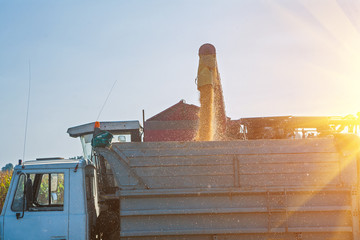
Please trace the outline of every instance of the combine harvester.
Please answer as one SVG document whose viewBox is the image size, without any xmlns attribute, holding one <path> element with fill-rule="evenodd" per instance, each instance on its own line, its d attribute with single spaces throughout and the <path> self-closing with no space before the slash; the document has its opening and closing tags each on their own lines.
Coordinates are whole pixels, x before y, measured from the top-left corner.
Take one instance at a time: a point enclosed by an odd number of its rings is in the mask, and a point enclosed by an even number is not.
<svg viewBox="0 0 360 240">
<path fill-rule="evenodd" d="M 71 128 L 67 131 L 71 137 L 80 137 L 85 157 L 92 160 L 47 160 L 26 162 L 17 166 L 1 216 L 2 239 L 25 239 L 27 234 L 35 234 L 36 239 L 79 239 L 178 240 L 183 239 L 198 240 L 360 240 L 359 198 L 360 142 L 356 134 L 340 134 L 328 130 L 336 123 L 328 119 L 328 129 L 319 131 L 324 137 L 289 139 L 228 140 L 229 134 L 216 60 L 215 49 L 211 44 L 200 47 L 200 61 L 198 75 L 198 86 L 201 102 L 198 141 L 178 142 L 141 142 L 141 127 L 137 121 L 125 122 L 102 122 L 94 131 L 92 123 Z M 62 175 L 63 191 L 52 191 L 52 180 L 48 181 L 48 201 L 41 198 L 41 177 L 48 175 L 50 180 L 56 172 L 55 183 Z M 281 118 L 276 121 L 285 121 L 294 128 L 309 127 L 314 125 L 295 122 L 300 118 Z M 265 119 L 242 119 L 239 123 L 247 126 L 249 132 L 255 129 L 255 123 L 264 123 Z M 336 122 L 343 126 L 347 125 L 358 129 L 359 120 Z M 132 142 L 122 142 L 124 133 L 130 135 Z M 108 145 L 105 139 L 122 140 Z M 254 139 L 260 137 L 259 132 L 253 131 Z"/>
</svg>

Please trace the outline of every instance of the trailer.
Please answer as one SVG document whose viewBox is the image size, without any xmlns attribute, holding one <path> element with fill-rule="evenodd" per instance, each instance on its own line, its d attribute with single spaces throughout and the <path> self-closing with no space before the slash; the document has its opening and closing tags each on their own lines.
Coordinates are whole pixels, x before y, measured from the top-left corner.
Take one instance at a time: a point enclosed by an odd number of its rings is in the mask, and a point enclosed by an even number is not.
<svg viewBox="0 0 360 240">
<path fill-rule="evenodd" d="M 113 144 L 110 148 L 99 148 L 95 150 L 99 156 L 110 164 L 118 189 L 111 195 L 106 195 L 107 199 L 116 199 L 119 203 L 119 230 L 116 234 L 117 238 L 130 239 L 285 239 L 344 239 L 360 239 L 359 226 L 359 141 L 357 137 L 349 135 L 322 139 L 262 140 L 207 142 L 190 142 L 124 143 Z"/>
</svg>

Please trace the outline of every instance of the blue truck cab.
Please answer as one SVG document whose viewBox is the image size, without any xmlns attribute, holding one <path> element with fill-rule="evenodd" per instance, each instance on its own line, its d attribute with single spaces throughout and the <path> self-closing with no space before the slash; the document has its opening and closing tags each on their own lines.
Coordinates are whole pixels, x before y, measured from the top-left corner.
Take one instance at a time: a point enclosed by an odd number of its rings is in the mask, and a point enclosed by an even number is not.
<svg viewBox="0 0 360 240">
<path fill-rule="evenodd" d="M 90 239 L 91 231 L 93 225 L 99 212 L 96 182 L 95 166 L 90 162 L 84 159 L 76 160 L 54 159 L 39 159 L 32 161 L 27 161 L 15 167 L 12 179 L 0 218 L 1 235 L 1 239 L 25 239 L 27 238 L 63 240 L 72 239 Z"/>
<path fill-rule="evenodd" d="M 106 201 L 107 195 L 101 196 L 99 186 L 97 161 L 91 160 L 92 148 L 91 144 L 94 130 L 94 122 L 69 128 L 67 132 L 71 137 L 79 138 L 82 145 L 83 155 L 81 159 L 45 158 L 39 158 L 35 160 L 19 163 L 14 169 L 12 179 L 0 217 L 0 239 L 17 240 L 30 238 L 40 240 L 54 240 L 99 239 L 98 227 L 106 228 L 103 223 L 117 219 L 118 212 L 112 216 L 113 211 L 109 211 L 114 200 Z M 120 142 L 141 141 L 141 129 L 139 121 L 120 121 L 116 122 L 101 122 L 101 130 L 110 132 L 113 137 L 112 142 Z M 108 163 L 105 168 L 112 169 Z M 96 224 L 100 216 L 101 223 Z"/>
</svg>

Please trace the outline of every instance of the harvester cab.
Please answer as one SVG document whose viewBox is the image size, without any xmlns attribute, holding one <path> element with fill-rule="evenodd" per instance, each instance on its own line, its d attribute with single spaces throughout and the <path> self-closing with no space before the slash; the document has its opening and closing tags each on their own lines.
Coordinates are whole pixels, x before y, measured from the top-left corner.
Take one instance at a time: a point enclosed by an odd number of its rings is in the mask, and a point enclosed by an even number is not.
<svg viewBox="0 0 360 240">
<path fill-rule="evenodd" d="M 99 129 L 111 133 L 113 137 L 111 142 L 141 142 L 142 132 L 142 128 L 139 121 L 109 121 L 105 122 L 99 122 Z M 93 137 L 95 122 L 85 124 L 69 128 L 67 132 L 70 136 L 75 138 L 79 137 L 82 145 L 83 152 L 83 156 L 86 160 L 91 158 L 92 147 L 91 144 Z"/>
</svg>

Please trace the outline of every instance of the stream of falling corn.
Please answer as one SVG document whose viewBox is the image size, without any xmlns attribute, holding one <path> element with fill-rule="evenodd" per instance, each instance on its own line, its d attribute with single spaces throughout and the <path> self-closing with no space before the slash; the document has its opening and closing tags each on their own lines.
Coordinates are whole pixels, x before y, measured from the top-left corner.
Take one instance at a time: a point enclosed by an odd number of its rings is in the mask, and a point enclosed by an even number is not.
<svg viewBox="0 0 360 240">
<path fill-rule="evenodd" d="M 219 80 L 214 86 L 209 84 L 201 87 L 200 89 L 200 106 L 199 127 L 196 139 L 198 141 L 205 141 L 224 140 L 224 136 L 226 127 L 226 119 L 224 103 L 221 84 Z"/>
<path fill-rule="evenodd" d="M 226 122 L 225 106 L 223 97 L 223 93 L 221 83 L 220 81 L 219 74 L 217 74 L 218 78 L 216 83 L 214 87 L 214 104 L 213 102 L 214 110 L 214 123 L 213 125 L 215 130 L 214 131 L 214 139 L 212 140 L 225 140 Z"/>
<path fill-rule="evenodd" d="M 214 132 L 214 106 L 213 108 L 214 100 L 214 95 L 213 86 L 211 85 L 205 85 L 200 88 L 200 107 L 199 126 L 198 133 L 196 139 L 198 141 L 211 141 L 213 140 Z"/>
</svg>

